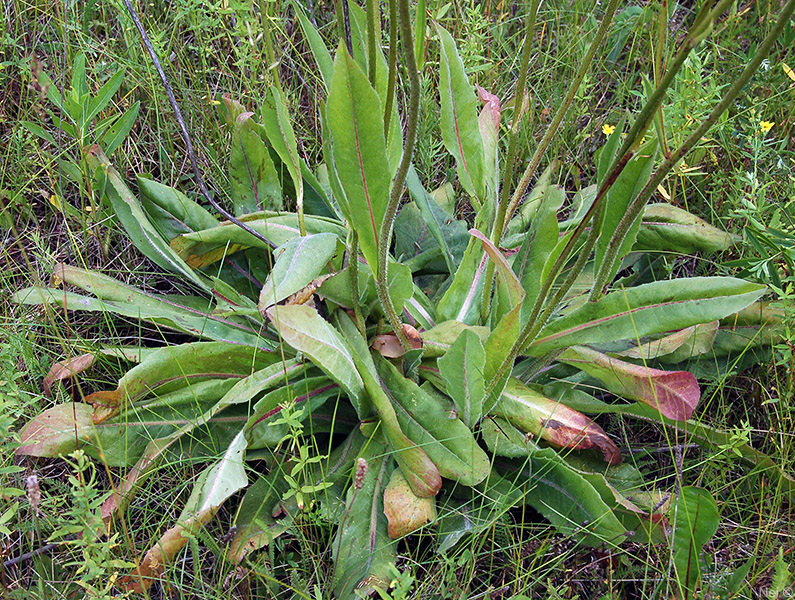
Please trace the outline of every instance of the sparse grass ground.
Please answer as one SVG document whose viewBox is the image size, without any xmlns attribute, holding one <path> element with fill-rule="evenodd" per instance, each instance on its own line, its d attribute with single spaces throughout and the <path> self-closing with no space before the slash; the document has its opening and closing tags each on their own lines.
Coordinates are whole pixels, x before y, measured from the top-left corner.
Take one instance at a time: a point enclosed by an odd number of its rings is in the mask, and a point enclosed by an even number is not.
<svg viewBox="0 0 795 600">
<path fill-rule="evenodd" d="M 33 84 L 32 73 L 42 68 L 59 88 L 68 86 L 75 57 L 85 53 L 89 86 L 94 92 L 119 68 L 127 70 L 123 85 L 102 117 L 141 102 L 137 123 L 112 160 L 130 182 L 138 172 L 195 195 L 190 166 L 164 93 L 121 1 L 107 0 L 68 4 L 28 0 L 7 0 L 0 31 L 0 441 L 0 554 L 4 560 L 42 547 L 55 532 L 73 536 L 55 549 L 0 571 L 0 586 L 10 598 L 111 598 L 113 578 L 145 550 L 177 517 L 196 473 L 190 461 L 163 465 L 144 485 L 114 541 L 81 541 L 73 535 L 96 528 L 96 502 L 114 474 L 100 464 L 55 460 L 15 460 L 13 431 L 37 412 L 65 399 L 104 387 L 124 372 L 114 360 L 103 361 L 76 385 L 56 386 L 53 397 L 42 395 L 42 381 L 51 364 L 62 356 L 88 350 L 111 339 L 148 345 L 159 333 L 123 319 L 16 307 L 7 301 L 16 289 L 49 279 L 54 264 L 62 261 L 89 267 L 145 288 L 169 293 L 182 287 L 143 258 L 71 178 L 63 159 L 79 160 L 79 143 L 58 131 L 47 113 L 46 91 Z M 767 227 L 795 233 L 795 78 L 794 23 L 738 102 L 659 194 L 744 238 L 728 255 L 697 261 L 677 258 L 677 268 L 708 273 L 745 271 L 750 277 L 778 287 L 776 294 L 793 311 L 793 237 L 773 239 Z M 299 138 L 299 149 L 312 166 L 320 160 L 316 117 L 320 86 L 309 51 L 287 3 L 274 3 L 272 20 L 263 13 L 268 2 L 156 0 L 140 6 L 143 20 L 170 75 L 193 136 L 204 174 L 222 203 L 226 197 L 227 136 L 212 101 L 226 92 L 255 110 L 278 69 Z M 501 516 L 491 529 L 443 555 L 435 553 L 432 533 L 416 534 L 400 544 L 404 569 L 395 596 L 415 578 L 407 598 L 663 598 L 670 560 L 664 549 L 629 543 L 613 554 L 574 544 L 555 533 L 538 515 L 513 510 Z M 670 450 L 644 451 L 684 443 L 683 481 L 708 488 L 719 502 L 722 525 L 706 552 L 705 598 L 791 597 L 793 530 L 790 506 L 777 484 L 738 465 L 731 447 L 711 455 L 652 425 L 616 418 L 601 421 L 628 457 L 663 487 L 673 487 L 676 457 Z M 235 514 L 224 511 L 192 541 L 150 596 L 154 598 L 327 598 L 332 531 L 309 511 L 294 529 L 238 567 L 225 560 L 226 537 Z M 651 73 L 652 13 L 640 6 L 627 9 L 578 95 L 549 158 L 560 158 L 566 166 L 561 176 L 570 191 L 593 182 L 595 152 L 604 141 L 602 125 L 615 125 L 626 111 L 637 107 L 641 75 Z M 793 335 L 774 350 L 771 363 L 702 380 L 703 398 L 699 411 L 705 421 L 770 454 L 787 472 L 795 471 L 793 368 Z M 665 114 L 669 140 L 680 140 L 743 67 L 778 9 L 775 0 L 736 4 L 689 64 L 671 94 Z M 529 86 L 531 95 L 520 138 L 521 161 L 528 159 L 586 49 L 595 25 L 592 2 L 555 0 L 541 5 Z M 522 2 L 428 1 L 428 14 L 453 32 L 472 80 L 506 100 L 513 95 L 524 11 Z M 437 120 L 437 44 L 431 40 L 426 60 L 417 169 L 429 189 L 454 178 L 454 165 L 441 146 Z M 693 6 L 673 5 L 670 32 L 671 47 L 693 15 Z M 315 17 L 331 40 L 336 35 L 332 2 L 315 0 Z M 278 64 L 268 61 L 263 27 L 271 28 Z M 25 120 L 47 129 L 54 141 L 44 141 L 24 125 Z M 97 142 L 90 127 L 82 143 Z"/>
</svg>

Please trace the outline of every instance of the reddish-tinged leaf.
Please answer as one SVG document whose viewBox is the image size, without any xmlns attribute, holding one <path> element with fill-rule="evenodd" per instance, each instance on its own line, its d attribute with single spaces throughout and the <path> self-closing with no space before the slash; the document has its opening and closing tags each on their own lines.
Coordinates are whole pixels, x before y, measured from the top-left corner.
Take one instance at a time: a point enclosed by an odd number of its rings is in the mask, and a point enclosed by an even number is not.
<svg viewBox="0 0 795 600">
<path fill-rule="evenodd" d="M 50 397 L 52 384 L 67 379 L 90 368 L 94 363 L 97 357 L 93 354 L 84 354 L 54 363 L 43 381 L 44 394 Z"/>
<path fill-rule="evenodd" d="M 408 535 L 436 518 L 435 498 L 419 498 L 413 492 L 400 468 L 393 470 L 389 483 L 384 490 L 384 512 L 388 521 L 388 536 L 392 539 L 397 539 Z"/>
<path fill-rule="evenodd" d="M 484 109 L 490 117 L 491 123 L 497 131 L 499 128 L 501 112 L 501 107 L 499 97 L 489 92 L 477 84 L 476 88 L 479 98 L 484 105 Z"/>
<path fill-rule="evenodd" d="M 552 445 L 560 448 L 581 449 L 598 449 L 609 464 L 619 464 L 622 459 L 619 450 L 603 430 L 588 417 L 560 403 L 545 397 L 537 391 L 526 386 L 517 379 L 509 378 L 500 400 L 494 408 L 493 413 L 504 418 L 520 430 L 534 434 Z"/>
<path fill-rule="evenodd" d="M 700 390 L 698 382 L 694 375 L 685 371 L 670 372 L 633 364 L 616 359 L 584 346 L 575 346 L 565 351 L 558 360 L 574 365 L 604 383 L 610 391 L 618 395 L 644 403 L 659 410 L 663 416 L 679 421 L 684 421 L 690 419 L 700 399 Z"/>
<path fill-rule="evenodd" d="M 91 407 L 83 403 L 64 403 L 46 410 L 31 421 L 20 431 L 21 446 L 16 449 L 16 455 L 41 456 L 53 457 L 74 451 L 78 440 L 84 437 L 85 433 L 93 428 L 91 417 L 92 411 Z"/>
</svg>

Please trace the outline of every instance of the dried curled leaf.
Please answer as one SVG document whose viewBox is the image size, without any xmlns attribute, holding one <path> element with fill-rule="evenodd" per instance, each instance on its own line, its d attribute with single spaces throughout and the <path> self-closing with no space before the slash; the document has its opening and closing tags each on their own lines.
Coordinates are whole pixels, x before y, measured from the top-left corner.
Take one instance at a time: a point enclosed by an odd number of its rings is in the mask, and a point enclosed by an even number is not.
<svg viewBox="0 0 795 600">
<path fill-rule="evenodd" d="M 84 354 L 54 363 L 45 377 L 43 381 L 43 388 L 46 396 L 50 396 L 52 392 L 52 385 L 65 379 L 69 379 L 76 375 L 89 369 L 96 362 L 96 356 L 93 354 Z"/>
<path fill-rule="evenodd" d="M 375 337 L 371 345 L 372 348 L 386 358 L 397 358 L 403 356 L 406 351 L 395 333 L 389 333 L 385 334 L 380 334 Z M 403 324 L 402 329 L 408 340 L 412 349 L 419 349 L 423 347 L 423 342 L 419 332 L 412 326 L 408 324 Z"/>
</svg>

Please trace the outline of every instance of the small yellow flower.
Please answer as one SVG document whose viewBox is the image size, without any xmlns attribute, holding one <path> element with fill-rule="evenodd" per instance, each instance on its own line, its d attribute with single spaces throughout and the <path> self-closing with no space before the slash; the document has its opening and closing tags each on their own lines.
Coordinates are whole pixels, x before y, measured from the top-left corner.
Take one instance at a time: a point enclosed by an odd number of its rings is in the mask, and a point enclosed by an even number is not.
<svg viewBox="0 0 795 600">
<path fill-rule="evenodd" d="M 607 124 L 602 125 L 602 131 L 604 135 L 609 135 L 613 134 L 616 128 L 615 126 Z"/>
<path fill-rule="evenodd" d="M 760 129 L 761 133 L 765 134 L 767 133 L 774 127 L 775 123 L 770 121 L 761 121 L 760 124 Z"/>
</svg>

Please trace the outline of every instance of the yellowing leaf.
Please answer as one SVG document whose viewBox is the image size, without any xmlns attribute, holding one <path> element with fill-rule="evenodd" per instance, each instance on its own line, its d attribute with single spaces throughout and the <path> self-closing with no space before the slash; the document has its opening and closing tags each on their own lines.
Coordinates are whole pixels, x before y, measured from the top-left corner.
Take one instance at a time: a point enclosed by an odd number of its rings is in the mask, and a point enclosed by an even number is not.
<svg viewBox="0 0 795 600">
<path fill-rule="evenodd" d="M 782 60 L 781 66 L 787 76 L 793 81 L 795 81 L 795 71 L 784 62 Z"/>
</svg>

